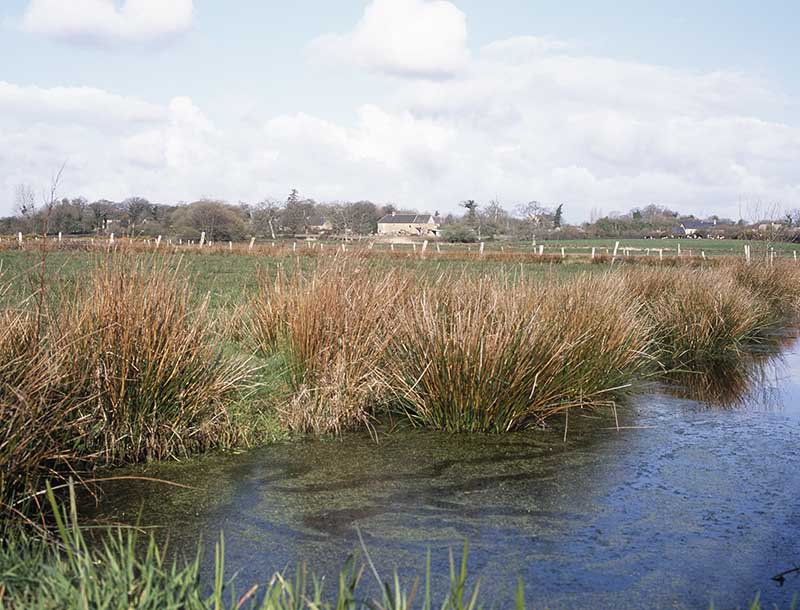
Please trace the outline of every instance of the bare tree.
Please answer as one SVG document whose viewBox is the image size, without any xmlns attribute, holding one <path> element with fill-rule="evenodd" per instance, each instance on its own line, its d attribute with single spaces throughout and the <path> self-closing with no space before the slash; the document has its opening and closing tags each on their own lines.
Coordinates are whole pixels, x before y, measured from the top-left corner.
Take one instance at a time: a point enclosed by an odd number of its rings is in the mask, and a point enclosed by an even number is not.
<svg viewBox="0 0 800 610">
<path fill-rule="evenodd" d="M 15 190 L 14 209 L 15 213 L 20 216 L 27 219 L 31 217 L 35 213 L 36 203 L 36 197 L 33 189 L 29 184 L 18 184 Z"/>
<path fill-rule="evenodd" d="M 256 209 L 253 215 L 253 221 L 257 228 L 263 230 L 265 224 L 268 229 L 272 239 L 276 240 L 276 234 L 275 227 L 278 222 L 282 207 L 281 203 L 272 199 L 264 199 L 256 205 Z"/>
</svg>

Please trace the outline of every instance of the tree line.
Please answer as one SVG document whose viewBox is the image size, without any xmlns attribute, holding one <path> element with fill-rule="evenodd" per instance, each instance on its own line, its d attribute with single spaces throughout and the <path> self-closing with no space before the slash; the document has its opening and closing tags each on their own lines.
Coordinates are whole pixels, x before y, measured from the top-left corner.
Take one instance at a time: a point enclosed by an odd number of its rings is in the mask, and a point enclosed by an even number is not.
<svg viewBox="0 0 800 610">
<path fill-rule="evenodd" d="M 376 233 L 380 217 L 401 211 L 393 204 L 379 205 L 369 201 L 323 203 L 304 197 L 293 189 L 285 200 L 265 199 L 253 204 L 243 202 L 233 203 L 210 199 L 172 205 L 155 203 L 137 195 L 118 202 L 103 199 L 91 202 L 84 198 L 50 198 L 38 206 L 33 189 L 22 184 L 16 189 L 14 214 L 0 219 L 0 234 L 25 234 L 106 235 L 155 237 L 161 235 L 187 240 L 197 240 L 203 231 L 210 241 L 237 241 L 252 237 L 272 239 L 313 234 L 350 235 L 367 235 Z M 563 204 L 547 205 L 535 200 L 507 208 L 494 199 L 484 204 L 471 199 L 460 203 L 461 212 L 439 217 L 442 239 L 454 242 L 472 242 L 503 238 L 526 240 L 551 237 L 570 238 L 622 238 L 667 237 L 673 235 L 677 227 L 700 219 L 657 204 L 636 207 L 624 213 L 603 214 L 594 209 L 590 220 L 580 225 L 565 222 Z M 800 226 L 800 210 L 779 214 L 777 206 L 763 207 L 751 211 L 749 220 L 735 220 L 714 216 L 704 219 L 708 225 L 707 236 L 757 238 L 767 228 L 770 238 L 795 236 Z"/>
</svg>

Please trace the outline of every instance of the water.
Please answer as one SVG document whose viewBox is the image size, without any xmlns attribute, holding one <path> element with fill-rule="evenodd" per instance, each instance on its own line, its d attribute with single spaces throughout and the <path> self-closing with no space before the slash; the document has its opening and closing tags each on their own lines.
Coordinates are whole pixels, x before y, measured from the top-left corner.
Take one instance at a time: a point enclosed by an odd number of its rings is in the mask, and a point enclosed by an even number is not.
<svg viewBox="0 0 800 610">
<path fill-rule="evenodd" d="M 238 570 L 236 581 L 241 589 L 266 580 L 272 572 L 307 561 L 316 573 L 334 577 L 349 554 L 359 549 L 357 527 L 380 570 L 387 576 L 395 569 L 408 576 L 420 575 L 430 548 L 438 584 L 446 580 L 448 548 L 459 554 L 465 538 L 470 540 L 470 573 L 480 577 L 487 605 L 508 606 L 519 576 L 524 579 L 528 600 L 540 608 L 707 608 L 711 599 L 720 609 L 744 606 L 759 591 L 762 601 L 788 608 L 793 595 L 800 592 L 800 578 L 789 577 L 781 588 L 770 577 L 800 564 L 800 352 L 795 345 L 785 353 L 782 361 L 768 365 L 755 390 L 735 407 L 722 408 L 662 394 L 643 395 L 619 413 L 621 429 L 616 431 L 611 414 L 571 414 L 566 443 L 563 428 L 500 436 L 460 435 L 402 430 L 381 436 L 378 445 L 363 434 L 336 440 L 283 443 L 234 455 L 213 456 L 185 463 L 150 466 L 142 472 L 193 486 L 191 490 L 151 483 L 116 482 L 91 516 L 103 522 L 134 522 L 157 527 L 158 537 L 169 539 L 172 550 L 192 555 L 198 538 L 212 544 L 224 529 L 229 567 Z"/>
</svg>

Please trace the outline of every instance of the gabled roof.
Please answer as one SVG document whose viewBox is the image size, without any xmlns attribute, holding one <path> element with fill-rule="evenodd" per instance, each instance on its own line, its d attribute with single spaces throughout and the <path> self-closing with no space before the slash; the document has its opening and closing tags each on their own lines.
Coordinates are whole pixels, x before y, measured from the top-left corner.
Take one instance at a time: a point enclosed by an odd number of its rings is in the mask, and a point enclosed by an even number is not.
<svg viewBox="0 0 800 610">
<path fill-rule="evenodd" d="M 395 214 L 393 215 L 389 214 L 381 218 L 377 223 L 384 224 L 426 224 L 437 221 L 431 214 L 424 215 L 408 214 Z"/>
</svg>

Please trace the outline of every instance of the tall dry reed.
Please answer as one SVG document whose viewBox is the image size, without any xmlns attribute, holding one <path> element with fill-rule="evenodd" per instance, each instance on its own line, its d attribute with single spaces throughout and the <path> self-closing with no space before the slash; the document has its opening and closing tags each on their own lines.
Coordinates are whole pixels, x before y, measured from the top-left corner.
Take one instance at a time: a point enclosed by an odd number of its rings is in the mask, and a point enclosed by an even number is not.
<svg viewBox="0 0 800 610">
<path fill-rule="evenodd" d="M 398 393 L 408 415 L 418 424 L 456 431 L 508 431 L 542 423 L 546 417 L 568 408 L 607 404 L 650 366 L 648 329 L 638 313 L 638 305 L 626 298 L 619 280 L 579 278 L 565 284 L 513 285 L 486 279 L 444 284 L 425 290 L 405 310 L 392 354 Z"/>
<path fill-rule="evenodd" d="M 319 267 L 309 275 L 279 276 L 273 284 L 265 284 L 253 304 L 251 335 L 262 355 L 281 358 L 289 395 L 278 406 L 284 424 L 293 430 L 318 433 L 335 432 L 368 424 L 372 410 L 387 397 L 385 373 L 382 368 L 387 347 L 392 337 L 396 313 L 409 284 L 409 277 L 397 271 L 378 273 L 358 261 L 346 257 Z"/>
<path fill-rule="evenodd" d="M 11 308 L 1 312 L 0 333 L 0 508 L 11 509 L 21 496 L 30 496 L 40 485 L 42 478 L 85 471 L 99 465 L 125 463 L 180 455 L 236 442 L 237 430 L 229 421 L 228 408 L 244 387 L 250 371 L 248 362 L 226 356 L 218 339 L 212 334 L 205 302 L 194 303 L 185 277 L 161 264 L 114 257 L 90 274 L 86 283 L 69 299 L 51 309 L 40 303 L 38 311 Z"/>
<path fill-rule="evenodd" d="M 73 346 L 75 378 L 81 382 L 73 391 L 93 398 L 92 414 L 97 425 L 92 432 L 91 442 L 101 450 L 107 462 L 121 462 L 177 456 L 235 442 L 237 433 L 230 424 L 227 406 L 234 401 L 247 382 L 250 368 L 246 360 L 227 356 L 209 318 L 207 298 L 195 303 L 188 280 L 179 270 L 171 270 L 162 262 L 137 262 L 116 258 L 95 272 L 88 290 L 79 295 L 69 313 L 69 320 L 79 337 Z"/>
<path fill-rule="evenodd" d="M 694 370 L 717 366 L 726 361 L 737 360 L 748 347 L 767 339 L 776 329 L 776 317 L 770 306 L 759 296 L 741 284 L 728 267 L 711 270 L 668 269 L 658 270 L 637 270 L 625 274 L 625 283 L 630 293 L 643 301 L 645 313 L 653 326 L 654 337 L 659 347 L 656 354 L 666 369 Z"/>
</svg>

